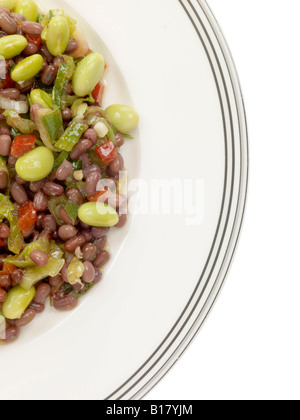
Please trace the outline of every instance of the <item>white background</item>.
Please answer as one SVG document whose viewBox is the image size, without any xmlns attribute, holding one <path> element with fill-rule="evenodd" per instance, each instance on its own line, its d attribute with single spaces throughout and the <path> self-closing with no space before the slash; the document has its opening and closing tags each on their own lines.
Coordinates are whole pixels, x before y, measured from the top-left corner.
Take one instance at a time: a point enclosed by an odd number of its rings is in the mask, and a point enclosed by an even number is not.
<svg viewBox="0 0 300 420">
<path fill-rule="evenodd" d="M 244 226 L 236 257 L 222 293 L 212 313 L 192 345 L 169 374 L 147 395 L 146 399 L 168 400 L 181 399 L 300 399 L 300 290 L 299 262 L 300 258 L 300 202 L 299 198 L 300 162 L 300 24 L 300 0 L 208 0 L 210 5 L 223 31 L 232 52 L 238 71 L 245 100 L 249 129 L 250 155 L 250 179 L 248 203 Z"/>
</svg>

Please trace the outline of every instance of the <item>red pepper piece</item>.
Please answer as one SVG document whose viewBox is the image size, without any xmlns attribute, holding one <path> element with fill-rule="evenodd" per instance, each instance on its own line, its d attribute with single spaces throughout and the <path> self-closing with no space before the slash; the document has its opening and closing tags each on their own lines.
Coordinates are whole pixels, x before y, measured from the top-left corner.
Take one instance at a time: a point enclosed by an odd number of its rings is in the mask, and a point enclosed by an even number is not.
<svg viewBox="0 0 300 420">
<path fill-rule="evenodd" d="M 6 88 L 14 88 L 16 84 L 11 78 L 10 73 L 10 69 L 6 74 L 4 79 L 3 81 L 5 85 Z"/>
<path fill-rule="evenodd" d="M 97 202 L 105 193 L 105 198 L 104 202 L 107 198 L 108 191 L 107 187 L 101 187 L 101 189 L 95 194 L 87 197 L 88 201 L 91 202 Z M 103 201 L 102 199 L 101 201 Z"/>
<path fill-rule="evenodd" d="M 20 158 L 31 150 L 35 144 L 36 140 L 36 136 L 32 135 L 19 135 L 17 136 L 16 136 L 13 142 L 11 149 L 11 155 L 12 155 L 17 158 Z"/>
<path fill-rule="evenodd" d="M 5 243 L 4 243 L 3 239 L 0 238 L 0 247 L 4 247 Z"/>
<path fill-rule="evenodd" d="M 33 43 L 34 44 L 39 48 L 42 42 L 42 39 L 40 35 L 26 35 L 26 38 L 29 43 Z"/>
<path fill-rule="evenodd" d="M 10 263 L 4 263 L 3 267 L 1 271 L 1 274 L 9 274 L 13 273 L 16 269 L 17 267 Z"/>
<path fill-rule="evenodd" d="M 116 157 L 116 150 L 112 141 L 107 141 L 107 142 L 100 146 L 95 150 L 95 155 L 99 157 L 105 165 L 109 165 Z"/>
<path fill-rule="evenodd" d="M 100 82 L 99 82 L 94 89 L 92 93 L 92 95 L 96 102 L 100 103 L 101 105 L 102 101 L 105 88 L 105 86 Z"/>
<path fill-rule="evenodd" d="M 19 212 L 19 214 L 18 225 L 22 233 L 23 234 L 27 233 L 32 227 L 37 220 L 37 212 L 34 207 L 33 203 L 29 200 L 27 203 L 20 207 Z"/>
</svg>

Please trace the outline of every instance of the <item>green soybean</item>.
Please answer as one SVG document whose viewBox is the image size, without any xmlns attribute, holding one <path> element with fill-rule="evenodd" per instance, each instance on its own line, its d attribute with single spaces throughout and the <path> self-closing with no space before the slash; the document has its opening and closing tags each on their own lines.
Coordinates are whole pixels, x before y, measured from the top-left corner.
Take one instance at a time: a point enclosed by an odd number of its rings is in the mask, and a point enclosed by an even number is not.
<svg viewBox="0 0 300 420">
<path fill-rule="evenodd" d="M 48 176 L 51 172 L 53 168 L 54 164 L 54 156 L 51 150 L 42 146 L 34 149 L 25 155 L 18 159 L 15 166 L 17 174 L 23 179 L 27 181 L 38 181 Z"/>
<path fill-rule="evenodd" d="M 46 43 L 48 49 L 53 56 L 58 56 L 64 53 L 67 47 L 69 40 L 70 36 L 70 32 L 68 20 L 63 16 L 54 16 L 51 20 L 48 26 Z"/>
<path fill-rule="evenodd" d="M 14 11 L 17 13 L 21 14 L 26 17 L 27 20 L 37 22 L 38 18 L 38 9 L 36 3 L 31 0 L 19 0 L 15 7 Z"/>
<path fill-rule="evenodd" d="M 92 53 L 85 57 L 78 65 L 73 76 L 73 89 L 75 94 L 80 97 L 83 97 L 90 94 L 93 90 L 102 77 L 104 72 L 105 66 L 105 62 L 104 58 L 101 54 L 97 53 Z"/>
<path fill-rule="evenodd" d="M 36 54 L 26 58 L 18 63 L 14 68 L 11 73 L 11 77 L 13 81 L 19 82 L 29 80 L 31 79 L 38 74 L 41 70 L 43 66 L 43 58 L 40 54 Z"/>
<path fill-rule="evenodd" d="M 132 107 L 124 105 L 110 105 L 105 111 L 105 116 L 116 129 L 122 133 L 127 133 L 131 131 L 137 127 L 139 121 L 139 117 L 136 111 Z"/>
<path fill-rule="evenodd" d="M 7 300 L 3 303 L 2 310 L 4 317 L 12 320 L 19 319 L 32 301 L 35 295 L 35 288 L 33 287 L 29 290 L 25 290 L 20 286 L 16 286 L 9 291 L 7 298 Z"/>
<path fill-rule="evenodd" d="M 32 104 L 39 104 L 43 106 L 44 108 L 48 109 L 52 109 L 53 107 L 53 103 L 51 95 L 44 91 L 40 89 L 35 89 L 31 91 L 30 95 L 30 99 Z"/>
<path fill-rule="evenodd" d="M 114 208 L 103 203 L 90 202 L 84 204 L 79 208 L 78 215 L 79 219 L 84 223 L 90 226 L 99 227 L 110 227 L 114 226 L 119 222 L 119 218 L 118 214 Z"/>
<path fill-rule="evenodd" d="M 0 55 L 4 57 L 6 59 L 10 59 L 14 57 L 19 55 L 24 50 L 28 43 L 25 37 L 21 35 L 10 35 L 0 38 Z"/>
<path fill-rule="evenodd" d="M 16 0 L 0 0 L 0 5 L 1 7 L 5 7 L 9 9 L 11 11 L 12 11 L 16 4 Z"/>
</svg>

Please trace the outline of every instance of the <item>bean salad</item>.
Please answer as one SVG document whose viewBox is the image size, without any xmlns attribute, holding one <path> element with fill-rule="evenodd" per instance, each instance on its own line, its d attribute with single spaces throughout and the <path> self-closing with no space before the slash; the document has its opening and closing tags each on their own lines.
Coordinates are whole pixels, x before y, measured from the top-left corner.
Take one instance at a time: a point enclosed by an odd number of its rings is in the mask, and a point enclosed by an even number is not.
<svg viewBox="0 0 300 420">
<path fill-rule="evenodd" d="M 0 343 L 9 343 L 17 339 L 21 328 L 33 321 L 36 315 L 44 311 L 47 300 L 58 311 L 72 310 L 77 305 L 79 297 L 89 291 L 102 278 L 102 268 L 110 258 L 107 246 L 109 233 L 112 228 L 122 228 L 126 222 L 126 197 L 120 192 L 120 181 L 124 167 L 124 160 L 120 152 L 125 140 L 132 138 L 129 133 L 138 126 L 139 116 L 132 107 L 124 105 L 112 105 L 104 110 L 102 103 L 105 86 L 103 76 L 108 66 L 102 54 L 90 50 L 88 43 L 77 29 L 77 22 L 61 9 L 51 10 L 46 14 L 40 11 L 36 3 L 31 0 L 0 0 Z"/>
</svg>

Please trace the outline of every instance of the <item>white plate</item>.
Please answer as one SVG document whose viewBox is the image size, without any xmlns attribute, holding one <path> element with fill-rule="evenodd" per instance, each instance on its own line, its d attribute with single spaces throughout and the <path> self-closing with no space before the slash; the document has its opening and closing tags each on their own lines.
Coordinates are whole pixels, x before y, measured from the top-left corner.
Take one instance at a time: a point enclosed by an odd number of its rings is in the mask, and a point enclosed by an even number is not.
<svg viewBox="0 0 300 420">
<path fill-rule="evenodd" d="M 77 18 L 93 48 L 103 53 L 109 62 L 108 87 L 105 103 L 133 103 L 142 118 L 134 141 L 128 141 L 124 149 L 129 182 L 141 178 L 137 193 L 132 186 L 131 196 L 145 197 L 145 186 L 155 186 L 154 180 L 176 181 L 185 191 L 184 210 L 176 214 L 155 214 L 155 204 L 150 212 L 133 216 L 125 230 L 114 232 L 111 238 L 112 261 L 106 269 L 103 281 L 81 300 L 80 306 L 71 313 L 59 313 L 49 308 L 24 330 L 17 343 L 0 347 L 1 367 L 1 399 L 119 399 L 142 398 L 176 361 L 201 326 L 217 296 L 227 272 L 236 246 L 244 210 L 247 182 L 247 134 L 242 99 L 237 78 L 231 58 L 219 29 L 206 3 L 195 0 L 70 0 L 66 3 L 60 0 L 40 0 L 39 4 L 45 8 L 62 7 Z M 199 192 L 198 221 L 188 205 L 189 185 Z M 149 194 L 149 206 L 154 203 L 153 194 Z"/>
</svg>

